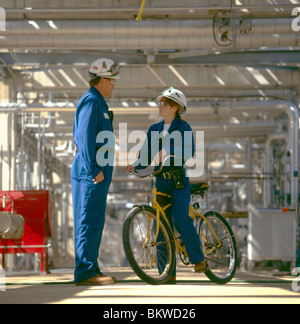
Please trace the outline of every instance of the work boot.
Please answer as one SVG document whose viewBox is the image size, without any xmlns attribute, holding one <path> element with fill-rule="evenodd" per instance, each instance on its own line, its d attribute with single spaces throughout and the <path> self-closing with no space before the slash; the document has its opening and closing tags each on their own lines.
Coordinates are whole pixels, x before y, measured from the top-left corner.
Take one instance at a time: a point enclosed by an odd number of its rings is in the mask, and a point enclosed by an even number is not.
<svg viewBox="0 0 300 324">
<path fill-rule="evenodd" d="M 175 285 L 176 283 L 176 276 L 171 276 L 166 283 L 166 284 L 171 285 Z"/>
<path fill-rule="evenodd" d="M 208 270 L 206 262 L 206 260 L 204 260 L 201 262 L 196 264 L 194 269 L 195 271 L 195 273 L 204 273 Z"/>
<path fill-rule="evenodd" d="M 116 277 L 113 276 L 109 277 L 103 274 L 103 275 L 101 276 L 110 278 L 115 282 L 113 283 L 117 283 L 117 281 Z"/>
<path fill-rule="evenodd" d="M 104 275 L 100 276 L 99 274 L 91 278 L 81 282 L 75 283 L 76 286 L 99 286 L 110 285 L 115 284 L 116 280 L 115 278 L 103 276 Z"/>
</svg>

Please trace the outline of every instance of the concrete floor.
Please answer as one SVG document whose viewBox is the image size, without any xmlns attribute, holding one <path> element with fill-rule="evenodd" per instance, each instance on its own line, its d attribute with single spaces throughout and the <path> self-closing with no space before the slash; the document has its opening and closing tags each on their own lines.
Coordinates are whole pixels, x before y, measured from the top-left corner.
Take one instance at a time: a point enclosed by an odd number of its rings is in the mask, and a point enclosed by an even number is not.
<svg viewBox="0 0 300 324">
<path fill-rule="evenodd" d="M 145 284 L 137 278 L 130 268 L 106 268 L 106 274 L 114 274 L 120 282 L 112 286 L 94 287 L 78 287 L 73 284 L 73 270 L 54 270 L 48 275 L 32 275 L 28 274 L 6 275 L 5 291 L 0 291 L 0 304 L 95 304 L 121 304 L 125 305 L 132 304 L 146 304 L 150 305 L 161 304 L 187 304 L 191 305 L 200 304 L 220 304 L 224 303 L 235 304 L 247 303 L 276 304 L 290 303 L 295 304 L 300 304 L 300 292 L 293 291 L 292 283 L 295 278 L 291 276 L 275 275 L 270 272 L 244 272 L 238 271 L 233 281 L 225 286 L 220 286 L 212 283 L 203 275 L 194 274 L 191 267 L 179 266 L 177 272 L 177 285 L 152 286 Z M 299 287 L 300 277 L 297 282 Z"/>
</svg>

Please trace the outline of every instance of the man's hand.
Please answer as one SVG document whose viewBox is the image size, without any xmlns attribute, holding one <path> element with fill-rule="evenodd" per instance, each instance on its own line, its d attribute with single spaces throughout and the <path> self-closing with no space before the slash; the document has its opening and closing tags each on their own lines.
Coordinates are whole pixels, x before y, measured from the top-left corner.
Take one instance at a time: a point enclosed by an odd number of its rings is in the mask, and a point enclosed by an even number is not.
<svg viewBox="0 0 300 324">
<path fill-rule="evenodd" d="M 97 184 L 103 181 L 104 179 L 104 175 L 102 171 L 100 171 L 100 172 L 93 180 L 95 185 L 96 184 Z"/>
</svg>

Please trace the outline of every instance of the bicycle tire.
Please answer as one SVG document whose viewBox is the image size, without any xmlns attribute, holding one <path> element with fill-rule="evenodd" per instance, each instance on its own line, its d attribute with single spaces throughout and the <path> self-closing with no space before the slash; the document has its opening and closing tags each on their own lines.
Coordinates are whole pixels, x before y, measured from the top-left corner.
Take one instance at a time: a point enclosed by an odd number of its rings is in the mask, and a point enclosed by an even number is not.
<svg viewBox="0 0 300 324">
<path fill-rule="evenodd" d="M 130 210 L 125 219 L 123 226 L 123 231 L 122 235 L 124 251 L 128 261 L 133 270 L 139 278 L 151 285 L 157 285 L 166 283 L 171 276 L 174 268 L 176 264 L 175 245 L 169 224 L 161 216 L 160 221 L 160 232 L 163 236 L 164 241 L 159 241 L 154 244 L 151 240 L 155 238 L 156 228 L 155 222 L 156 216 L 156 212 L 151 206 L 138 206 Z M 165 265 L 163 261 L 159 261 L 162 256 L 167 256 L 167 261 Z M 147 234 L 150 227 L 150 234 L 149 241 L 146 242 Z M 160 268 L 159 270 L 158 264 L 160 264 Z"/>
<path fill-rule="evenodd" d="M 215 237 L 205 220 L 201 219 L 198 230 L 202 248 L 206 258 L 208 269 L 205 274 L 211 281 L 217 284 L 225 284 L 231 281 L 235 274 L 237 267 L 237 254 L 236 241 L 231 227 L 222 215 L 215 211 L 209 211 L 204 214 L 204 216 L 213 228 L 222 244 L 221 248 L 216 248 L 217 242 Z M 215 245 L 215 250 L 209 254 L 207 252 Z M 204 237 L 201 233 L 201 230 L 204 231 Z M 205 234 L 207 242 L 204 239 Z"/>
</svg>

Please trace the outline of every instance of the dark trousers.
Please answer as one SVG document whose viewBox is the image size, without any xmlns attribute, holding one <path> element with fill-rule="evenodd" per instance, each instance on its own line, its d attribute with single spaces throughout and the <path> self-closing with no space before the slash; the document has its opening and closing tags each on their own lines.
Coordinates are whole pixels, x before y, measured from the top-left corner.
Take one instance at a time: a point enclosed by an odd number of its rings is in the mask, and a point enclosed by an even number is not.
<svg viewBox="0 0 300 324">
<path fill-rule="evenodd" d="M 74 235 L 75 241 L 74 245 L 75 249 L 75 259 L 76 263 L 74 275 L 74 281 L 77 282 L 83 281 L 93 277 L 98 274 L 102 275 L 98 265 L 98 256 L 105 220 L 106 201 L 110 183 L 109 178 L 96 185 L 93 183 L 92 179 L 78 179 L 71 178 L 73 202 L 74 226 Z"/>
<path fill-rule="evenodd" d="M 172 227 L 172 229 L 174 225 L 176 229 L 180 234 L 184 243 L 189 257 L 192 264 L 196 264 L 203 261 L 205 258 L 201 248 L 200 240 L 193 222 L 193 219 L 188 216 L 189 212 L 190 194 L 190 183 L 187 177 L 184 180 L 184 189 L 176 189 L 172 180 L 168 180 L 161 178 L 157 178 L 156 186 L 158 191 L 169 194 L 172 198 L 171 199 L 172 206 L 165 211 L 170 223 Z M 161 273 L 164 269 L 167 260 L 158 260 L 158 268 Z M 167 251 L 162 250 L 167 248 L 162 244 L 158 249 L 158 254 L 163 255 L 167 255 Z M 158 242 L 163 242 L 164 240 L 162 233 L 159 231 Z M 176 266 L 172 275 L 176 277 Z"/>
</svg>

